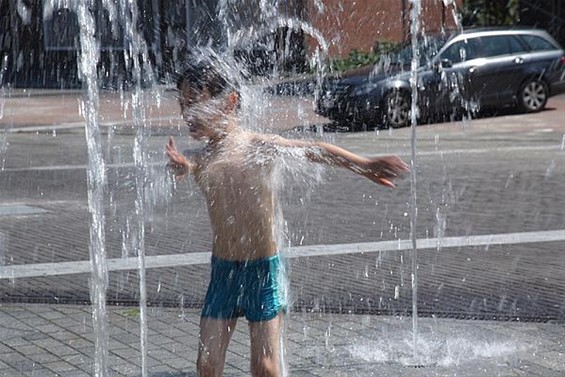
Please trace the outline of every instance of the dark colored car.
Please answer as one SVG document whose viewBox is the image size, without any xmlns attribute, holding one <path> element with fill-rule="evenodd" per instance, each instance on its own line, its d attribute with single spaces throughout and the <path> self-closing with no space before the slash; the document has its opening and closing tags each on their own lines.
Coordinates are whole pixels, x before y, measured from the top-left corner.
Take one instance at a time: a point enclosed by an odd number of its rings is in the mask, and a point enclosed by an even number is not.
<svg viewBox="0 0 565 377">
<path fill-rule="evenodd" d="M 535 112 L 544 109 L 549 97 L 565 90 L 565 51 L 546 31 L 533 29 L 476 29 L 456 33 L 423 38 L 418 45 L 419 66 L 417 70 L 417 119 L 444 119 L 467 112 L 472 114 L 484 109 L 514 106 L 524 112 Z M 412 96 L 410 66 L 412 58 L 412 47 L 408 44 L 397 53 L 383 59 L 374 67 L 326 79 L 316 105 L 317 113 L 354 128 L 370 128 L 383 126 L 402 127 L 409 125 Z"/>
</svg>

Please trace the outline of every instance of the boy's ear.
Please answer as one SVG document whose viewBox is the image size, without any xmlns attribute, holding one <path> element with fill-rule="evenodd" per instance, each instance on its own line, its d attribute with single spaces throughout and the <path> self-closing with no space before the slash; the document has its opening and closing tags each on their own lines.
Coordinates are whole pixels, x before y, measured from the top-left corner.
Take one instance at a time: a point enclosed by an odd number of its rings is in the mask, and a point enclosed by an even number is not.
<svg viewBox="0 0 565 377">
<path fill-rule="evenodd" d="M 226 106 L 225 108 L 226 112 L 231 112 L 235 111 L 238 107 L 239 103 L 239 96 L 237 92 L 233 91 L 228 94 Z"/>
</svg>

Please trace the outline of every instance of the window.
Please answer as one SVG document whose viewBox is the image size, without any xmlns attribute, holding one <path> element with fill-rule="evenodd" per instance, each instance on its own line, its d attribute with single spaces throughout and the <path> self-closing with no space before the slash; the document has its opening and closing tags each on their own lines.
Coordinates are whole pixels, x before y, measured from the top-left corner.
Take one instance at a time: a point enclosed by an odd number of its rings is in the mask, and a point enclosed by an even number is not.
<svg viewBox="0 0 565 377">
<path fill-rule="evenodd" d="M 482 37 L 482 53 L 483 57 L 491 57 L 496 56 L 507 55 L 515 53 L 525 52 L 526 50 L 524 46 L 520 42 L 517 38 L 511 35 L 505 36 L 498 36 Z"/>
<path fill-rule="evenodd" d="M 541 37 L 533 35 L 522 35 L 522 37 L 526 42 L 529 47 L 532 51 L 543 51 L 552 50 L 556 49 L 554 45 L 545 39 Z"/>
<path fill-rule="evenodd" d="M 62 8 L 53 12 L 50 17 L 44 19 L 44 42 L 47 50 L 74 50 L 79 48 L 79 24 L 75 13 L 67 8 Z"/>
<path fill-rule="evenodd" d="M 79 43 L 80 29 L 78 19 L 74 9 L 64 8 L 55 9 L 47 7 L 44 11 L 44 31 L 45 39 L 44 41 L 46 50 L 76 50 L 80 49 L 80 41 Z M 108 11 L 103 8 L 95 7 L 94 12 L 97 24 L 96 29 L 96 39 L 101 43 L 101 49 L 106 49 L 123 48 L 124 44 L 123 30 L 120 23 L 114 23 L 110 22 Z"/>
<path fill-rule="evenodd" d="M 75 11 L 76 6 L 65 6 L 66 2 L 44 2 L 43 16 L 44 40 L 46 50 L 80 50 L 80 29 L 77 15 Z M 96 38 L 100 45 L 100 50 L 125 50 L 128 36 L 124 27 L 125 22 L 123 13 L 124 9 L 117 7 L 119 19 L 114 20 L 109 11 L 102 3 L 96 2 L 90 9 L 96 24 Z M 155 5 L 151 0 L 137 0 L 138 9 L 137 28 L 136 32 L 140 34 L 148 44 L 150 48 L 159 49 L 159 44 L 158 33 L 156 33 L 159 13 L 154 9 Z M 70 1 L 70 5 L 75 4 Z"/>
<path fill-rule="evenodd" d="M 482 46 L 483 48 L 482 53 L 483 57 L 491 57 L 510 54 L 511 52 L 510 45 L 508 42 L 508 37 L 504 36 L 494 36 L 490 37 L 482 37 Z"/>
<path fill-rule="evenodd" d="M 516 53 L 527 52 L 527 48 L 526 47 L 518 37 L 514 36 L 510 36 L 508 40 L 510 44 L 511 53 Z"/>
<path fill-rule="evenodd" d="M 454 64 L 474 59 L 479 57 L 478 53 L 479 49 L 479 42 L 478 38 L 474 38 L 470 39 L 467 39 L 460 41 L 454 43 L 450 46 L 442 53 L 441 58 L 443 59 L 447 59 Z"/>
</svg>

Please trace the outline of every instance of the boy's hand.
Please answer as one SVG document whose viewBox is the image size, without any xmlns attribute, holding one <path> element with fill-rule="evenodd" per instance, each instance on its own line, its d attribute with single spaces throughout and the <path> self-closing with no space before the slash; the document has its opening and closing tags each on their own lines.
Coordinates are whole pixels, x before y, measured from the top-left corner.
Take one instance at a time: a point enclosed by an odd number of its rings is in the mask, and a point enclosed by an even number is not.
<svg viewBox="0 0 565 377">
<path fill-rule="evenodd" d="M 400 177 L 410 171 L 409 167 L 406 163 L 396 156 L 386 156 L 388 157 L 375 158 L 369 159 L 368 163 L 361 174 L 367 178 L 379 184 L 389 187 L 394 188 L 396 187 L 392 180 Z"/>
<path fill-rule="evenodd" d="M 172 173 L 177 180 L 182 179 L 189 171 L 190 163 L 182 153 L 177 150 L 172 137 L 170 137 L 167 146 L 166 144 L 165 154 L 169 157 L 170 161 L 167 165 L 167 167 Z"/>
</svg>

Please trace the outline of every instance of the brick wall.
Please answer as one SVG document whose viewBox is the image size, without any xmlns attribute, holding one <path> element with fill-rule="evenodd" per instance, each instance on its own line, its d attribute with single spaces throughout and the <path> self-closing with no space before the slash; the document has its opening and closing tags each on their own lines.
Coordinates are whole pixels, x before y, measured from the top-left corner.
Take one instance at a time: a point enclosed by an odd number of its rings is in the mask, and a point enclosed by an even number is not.
<svg viewBox="0 0 565 377">
<path fill-rule="evenodd" d="M 347 56 L 352 49 L 369 52 L 377 41 L 387 41 L 400 42 L 409 38 L 410 26 L 410 10 L 411 2 L 407 0 L 307 0 L 307 21 L 322 33 L 328 43 L 330 56 Z M 429 32 L 441 30 L 442 25 L 448 28 L 454 28 L 456 24 L 453 15 L 453 5 L 445 6 L 443 0 L 422 0 L 421 26 L 424 31 Z M 317 43 L 313 38 L 308 38 L 307 42 L 310 49 L 314 49 Z M 457 4 L 461 5 L 463 0 L 455 0 Z"/>
</svg>

